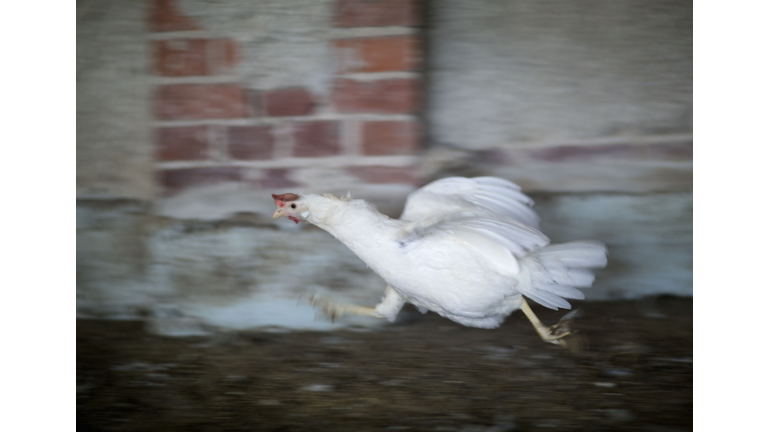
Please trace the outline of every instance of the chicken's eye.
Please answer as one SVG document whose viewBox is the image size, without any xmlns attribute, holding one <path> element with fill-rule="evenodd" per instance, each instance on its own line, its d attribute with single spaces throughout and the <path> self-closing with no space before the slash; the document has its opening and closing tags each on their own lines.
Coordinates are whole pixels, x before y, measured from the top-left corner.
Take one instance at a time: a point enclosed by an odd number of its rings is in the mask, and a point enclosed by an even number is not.
<svg viewBox="0 0 768 432">
<path fill-rule="evenodd" d="M 296 208 L 296 204 L 292 204 L 291 207 L 292 208 L 296 209 L 294 208 Z"/>
</svg>

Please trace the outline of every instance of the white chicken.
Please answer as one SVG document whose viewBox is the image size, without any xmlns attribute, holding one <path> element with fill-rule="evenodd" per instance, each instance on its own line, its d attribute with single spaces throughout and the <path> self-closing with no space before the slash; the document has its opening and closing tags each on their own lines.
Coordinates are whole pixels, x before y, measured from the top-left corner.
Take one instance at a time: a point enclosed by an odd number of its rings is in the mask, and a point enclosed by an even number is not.
<svg viewBox="0 0 768 432">
<path fill-rule="evenodd" d="M 495 329 L 515 310 L 522 309 L 543 340 L 572 349 L 566 337 L 571 334 L 565 322 L 549 327 L 544 326 L 532 312 L 524 296 L 550 309 L 571 308 L 566 299 L 584 299 L 584 294 L 576 288 L 589 288 L 595 279 L 591 269 L 603 267 L 607 264 L 605 246 L 598 242 L 575 242 L 551 245 L 548 238 L 537 229 L 539 218 L 532 208 L 533 201 L 512 182 L 494 177 L 461 178 L 453 177 L 432 182 L 410 194 L 400 219 L 392 219 L 380 213 L 368 202 L 326 194 L 292 194 L 272 195 L 277 208 L 272 219 L 284 216 L 297 223 L 304 221 L 324 229 L 342 242 L 388 283 L 382 301 L 373 308 L 347 304 L 336 304 L 314 296 L 312 302 L 334 318 L 346 314 L 360 314 L 393 320 L 405 303 L 410 302 L 423 313 L 431 311 L 466 326 Z"/>
</svg>

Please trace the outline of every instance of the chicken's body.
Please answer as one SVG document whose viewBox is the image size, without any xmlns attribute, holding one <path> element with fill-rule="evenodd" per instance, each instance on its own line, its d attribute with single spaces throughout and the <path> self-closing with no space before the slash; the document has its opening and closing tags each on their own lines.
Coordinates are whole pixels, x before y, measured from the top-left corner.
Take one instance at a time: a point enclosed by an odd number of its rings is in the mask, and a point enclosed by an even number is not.
<svg viewBox="0 0 768 432">
<path fill-rule="evenodd" d="M 408 301 L 424 312 L 428 310 L 467 326 L 486 328 L 497 328 L 510 313 L 521 308 L 530 316 L 524 295 L 549 308 L 571 308 L 562 297 L 581 299 L 584 295 L 574 287 L 589 287 L 594 277 L 588 269 L 605 266 L 605 246 L 592 242 L 579 242 L 548 246 L 549 239 L 537 229 L 538 218 L 531 208 L 532 201 L 512 183 L 498 178 L 482 177 L 473 179 L 451 178 L 436 181 L 411 194 L 400 219 L 392 219 L 377 212 L 373 206 L 363 201 L 324 195 L 272 195 L 278 208 L 273 217 L 287 216 L 294 221 L 304 220 L 326 230 L 343 243 L 389 284 L 385 297 L 375 309 L 358 307 L 354 312 L 383 317 L 393 321 L 403 304 Z M 342 306 L 334 312 L 345 313 Z"/>
</svg>

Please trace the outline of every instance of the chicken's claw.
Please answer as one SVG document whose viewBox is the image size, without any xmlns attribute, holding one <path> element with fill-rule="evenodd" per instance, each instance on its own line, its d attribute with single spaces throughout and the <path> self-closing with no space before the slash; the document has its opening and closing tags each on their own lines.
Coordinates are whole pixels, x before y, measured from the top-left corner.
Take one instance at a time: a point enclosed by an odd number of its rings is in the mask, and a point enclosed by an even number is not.
<svg viewBox="0 0 768 432">
<path fill-rule="evenodd" d="M 560 346 L 576 354 L 580 352 L 585 340 L 578 334 L 578 330 L 571 330 L 570 326 L 574 319 L 580 315 L 579 310 L 577 309 L 563 316 L 558 323 L 548 328 L 548 335 L 542 335 L 542 338 L 546 341 Z"/>
<path fill-rule="evenodd" d="M 579 310 L 577 309 L 573 311 L 568 313 L 562 317 L 558 323 L 550 327 L 549 328 L 550 334 L 555 337 L 561 338 L 576 333 L 576 330 L 571 331 L 570 326 L 573 321 L 579 314 Z"/>
<path fill-rule="evenodd" d="M 313 292 L 300 296 L 300 301 L 305 300 L 313 307 L 334 322 L 341 317 L 345 315 L 363 315 L 372 316 L 378 318 L 384 318 L 375 309 L 356 305 L 341 303 L 336 303 L 317 295 Z"/>
<path fill-rule="evenodd" d="M 577 331 L 570 328 L 571 322 L 578 316 L 578 309 L 568 313 L 561 318 L 559 323 L 551 327 L 547 327 L 543 325 L 530 308 L 524 298 L 521 304 L 521 309 L 531 322 L 542 340 L 562 347 L 574 353 L 578 353 L 582 345 L 582 338 L 576 335 Z"/>
<path fill-rule="evenodd" d="M 307 303 L 327 317 L 333 322 L 343 314 L 339 311 L 335 304 L 329 300 L 317 295 L 315 291 L 300 296 L 299 301 Z"/>
</svg>

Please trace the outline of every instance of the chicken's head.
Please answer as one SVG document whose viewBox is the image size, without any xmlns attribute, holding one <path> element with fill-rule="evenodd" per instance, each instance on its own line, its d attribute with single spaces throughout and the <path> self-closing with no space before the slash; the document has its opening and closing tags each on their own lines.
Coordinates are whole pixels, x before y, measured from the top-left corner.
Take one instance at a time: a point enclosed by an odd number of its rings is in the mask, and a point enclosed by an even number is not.
<svg viewBox="0 0 768 432">
<path fill-rule="evenodd" d="M 301 202 L 297 194 L 289 193 L 278 195 L 272 194 L 277 209 L 273 214 L 273 220 L 283 216 L 284 216 L 298 224 L 301 221 L 305 220 L 309 213 L 309 212 L 305 204 Z"/>
</svg>

